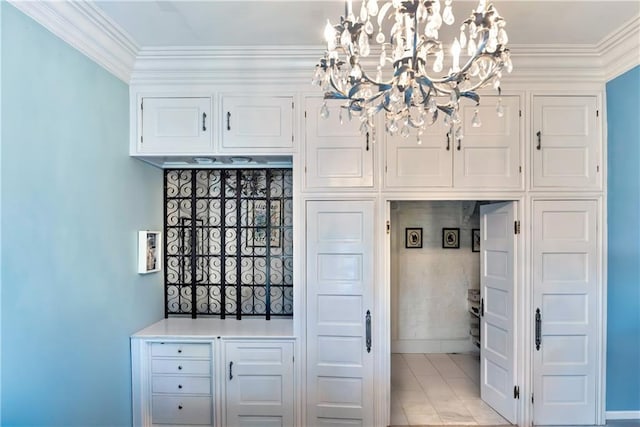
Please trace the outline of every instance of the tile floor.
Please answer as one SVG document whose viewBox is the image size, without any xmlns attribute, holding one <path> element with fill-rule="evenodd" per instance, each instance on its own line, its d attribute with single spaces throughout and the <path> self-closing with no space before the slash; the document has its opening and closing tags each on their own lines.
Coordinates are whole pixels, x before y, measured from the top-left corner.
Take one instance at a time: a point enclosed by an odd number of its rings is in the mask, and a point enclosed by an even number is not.
<svg viewBox="0 0 640 427">
<path fill-rule="evenodd" d="M 478 354 L 392 354 L 391 369 L 391 425 L 396 426 L 439 425 L 502 425 L 510 424 L 480 399 L 480 390 L 479 385 L 480 371 Z"/>
</svg>

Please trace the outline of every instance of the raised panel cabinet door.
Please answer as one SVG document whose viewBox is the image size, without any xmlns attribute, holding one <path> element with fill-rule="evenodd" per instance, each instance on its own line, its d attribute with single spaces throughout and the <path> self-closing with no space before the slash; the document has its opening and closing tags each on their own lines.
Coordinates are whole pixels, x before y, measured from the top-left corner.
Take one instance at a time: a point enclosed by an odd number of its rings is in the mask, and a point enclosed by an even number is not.
<svg viewBox="0 0 640 427">
<path fill-rule="evenodd" d="M 454 173 L 453 183 L 455 188 L 510 189 L 523 188 L 521 151 L 520 110 L 520 96 L 483 96 L 479 106 L 461 102 L 461 112 L 463 131 L 464 138 L 453 141 Z M 474 126 L 473 120 L 476 110 L 480 121 L 480 126 Z M 498 115 L 497 110 L 499 100 L 502 105 L 502 116 Z"/>
<path fill-rule="evenodd" d="M 549 188 L 560 187 L 590 189 L 599 189 L 601 185 L 600 167 L 601 163 L 601 128 L 598 117 L 596 96 L 533 96 L 533 116 L 531 142 L 531 155 L 533 171 L 533 180 L 532 184 L 534 188 Z"/>
<path fill-rule="evenodd" d="M 211 97 L 145 97 L 141 99 L 140 110 L 140 130 L 137 143 L 139 154 L 212 154 L 213 150 L 211 102 Z"/>
<path fill-rule="evenodd" d="M 351 426 L 368 427 L 373 426 L 373 389 L 374 385 L 373 366 L 376 343 L 372 342 L 372 329 L 374 280 L 373 273 L 373 235 L 374 201 L 308 201 L 306 207 L 306 220 L 307 352 L 307 426 Z"/>
<path fill-rule="evenodd" d="M 481 349 L 480 353 L 481 369 L 481 398 L 507 420 L 511 423 L 515 422 L 517 402 L 514 395 L 515 377 L 515 288 L 516 280 L 515 261 L 516 239 L 514 224 L 516 217 L 515 201 L 504 203 L 491 203 L 480 207 L 481 222 L 480 226 L 481 234 L 481 279 Z"/>
<path fill-rule="evenodd" d="M 580 201 L 533 201 L 533 296 L 534 304 L 532 316 L 535 326 L 535 340 L 533 353 L 534 425 L 596 425 L 596 392 L 598 353 L 597 301 L 599 293 L 598 273 L 601 263 L 598 258 L 597 241 L 597 200 Z"/>
<path fill-rule="evenodd" d="M 271 151 L 280 153 L 286 151 L 291 152 L 293 148 L 293 121 L 294 105 L 292 96 L 264 96 L 246 97 L 222 95 L 221 100 L 221 126 L 222 130 L 221 145 L 222 151 L 233 151 L 237 149 L 250 149 L 254 152 L 267 154 Z"/>
<path fill-rule="evenodd" d="M 373 139 L 375 135 L 362 135 L 360 131 L 360 121 L 355 116 L 350 122 L 347 117 L 347 112 L 343 111 L 342 125 L 340 117 L 340 104 L 335 102 L 329 102 L 329 117 L 325 119 L 320 116 L 321 107 L 325 100 L 318 98 L 307 98 L 305 106 L 305 187 L 310 188 L 355 187 L 373 187 Z"/>
<path fill-rule="evenodd" d="M 415 131 L 408 137 L 385 133 L 385 183 L 388 188 L 446 187 L 452 187 L 452 158 L 453 142 L 447 128 L 440 123 L 436 123 L 431 126 L 426 126 L 419 140 Z"/>
<path fill-rule="evenodd" d="M 224 380 L 226 384 L 226 425 L 230 427 L 247 427 L 252 426 L 259 427 L 294 427 L 294 377 L 293 368 L 294 346 L 293 342 L 279 342 L 254 340 L 238 342 L 228 341 L 224 343 L 225 359 Z"/>
</svg>

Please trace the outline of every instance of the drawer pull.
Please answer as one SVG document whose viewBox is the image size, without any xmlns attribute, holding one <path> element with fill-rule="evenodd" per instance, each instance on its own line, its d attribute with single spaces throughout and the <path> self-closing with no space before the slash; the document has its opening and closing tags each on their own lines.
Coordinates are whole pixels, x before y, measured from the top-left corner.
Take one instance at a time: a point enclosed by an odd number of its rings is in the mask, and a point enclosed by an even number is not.
<svg viewBox="0 0 640 427">
<path fill-rule="evenodd" d="M 180 383 L 178 386 L 178 389 L 182 389 L 183 387 Z"/>
<path fill-rule="evenodd" d="M 182 349 L 178 349 L 178 351 L 177 351 L 179 354 L 182 353 Z"/>
<path fill-rule="evenodd" d="M 178 407 L 179 410 L 182 410 L 183 408 L 182 404 L 181 406 L 180 404 Z"/>
<path fill-rule="evenodd" d="M 183 369 L 181 365 L 179 365 L 178 368 L 178 370 L 182 370 Z"/>
<path fill-rule="evenodd" d="M 232 369 L 233 365 L 233 361 L 232 360 L 229 364 L 229 380 L 232 380 L 233 378 Z"/>
</svg>

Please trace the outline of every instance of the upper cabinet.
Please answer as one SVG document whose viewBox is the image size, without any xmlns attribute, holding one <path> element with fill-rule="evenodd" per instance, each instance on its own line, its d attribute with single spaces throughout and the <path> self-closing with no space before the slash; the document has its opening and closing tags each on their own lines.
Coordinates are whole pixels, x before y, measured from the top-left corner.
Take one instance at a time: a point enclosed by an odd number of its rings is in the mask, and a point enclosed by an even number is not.
<svg viewBox="0 0 640 427">
<path fill-rule="evenodd" d="M 372 188 L 374 183 L 373 174 L 373 140 L 375 136 L 369 132 L 362 136 L 360 129 L 360 121 L 357 117 L 349 120 L 345 111 L 341 119 L 341 108 L 339 103 L 329 102 L 329 116 L 325 119 L 321 117 L 321 109 L 324 102 L 322 98 L 307 98 L 305 105 L 305 185 L 307 189 L 324 188 Z"/>
<path fill-rule="evenodd" d="M 133 94 L 137 116 L 132 116 L 132 133 L 131 156 L 185 156 L 196 155 L 201 156 L 247 154 L 259 156 L 278 155 L 291 155 L 294 151 L 294 95 L 278 95 L 258 94 L 250 96 L 246 95 L 230 95 L 210 93 L 192 96 L 186 90 L 183 97 L 178 91 L 175 95 Z"/>
<path fill-rule="evenodd" d="M 461 104 L 463 139 L 455 139 L 449 129 L 438 123 L 426 128 L 420 142 L 414 135 L 408 138 L 386 135 L 385 183 L 387 188 L 394 189 L 437 188 L 514 190 L 523 188 L 522 170 L 523 162 L 522 156 L 521 117 L 520 96 L 483 96 L 480 106 Z M 471 123 L 477 109 L 480 120 L 480 127 Z M 500 102 L 501 114 L 496 113 Z"/>
<path fill-rule="evenodd" d="M 533 96 L 533 106 L 532 133 L 531 137 L 532 189 L 550 189 L 561 188 L 596 190 L 602 187 L 601 168 L 601 130 L 597 96 Z"/>
<path fill-rule="evenodd" d="M 213 152 L 212 123 L 212 97 L 141 97 L 139 101 L 137 135 L 135 143 L 135 154 L 204 154 Z"/>
<path fill-rule="evenodd" d="M 238 152 L 243 151 L 254 152 L 292 152 L 294 142 L 294 107 L 293 96 L 239 96 L 221 95 L 221 152 Z"/>
</svg>

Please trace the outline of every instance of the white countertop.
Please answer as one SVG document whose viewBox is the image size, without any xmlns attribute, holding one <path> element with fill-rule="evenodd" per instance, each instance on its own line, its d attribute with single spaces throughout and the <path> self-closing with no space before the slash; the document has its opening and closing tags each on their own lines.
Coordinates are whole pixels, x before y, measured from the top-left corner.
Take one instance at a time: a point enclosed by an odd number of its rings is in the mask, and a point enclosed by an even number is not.
<svg viewBox="0 0 640 427">
<path fill-rule="evenodd" d="M 270 320 L 251 318 L 239 320 L 235 319 L 201 318 L 196 319 L 186 318 L 167 318 L 159 321 L 135 333 L 131 338 L 158 338 L 162 339 L 175 337 L 181 339 L 185 338 L 208 339 L 221 337 L 228 338 L 258 337 L 279 338 L 293 338 L 293 319 L 274 319 Z"/>
</svg>

